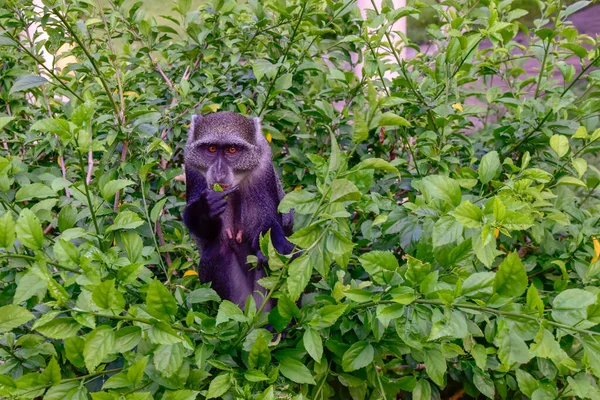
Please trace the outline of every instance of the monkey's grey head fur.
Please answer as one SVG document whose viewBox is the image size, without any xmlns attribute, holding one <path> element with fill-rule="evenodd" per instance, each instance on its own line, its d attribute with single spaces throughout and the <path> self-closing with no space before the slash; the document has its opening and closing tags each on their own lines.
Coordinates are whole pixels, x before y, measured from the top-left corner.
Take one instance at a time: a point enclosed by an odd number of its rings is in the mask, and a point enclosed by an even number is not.
<svg viewBox="0 0 600 400">
<path fill-rule="evenodd" d="M 185 148 L 185 162 L 186 168 L 195 168 L 204 175 L 210 188 L 215 182 L 227 187 L 242 184 L 251 172 L 271 163 L 271 157 L 270 146 L 262 134 L 259 118 L 248 118 L 234 112 L 218 112 L 206 115 L 193 115 Z M 235 153 L 221 152 L 230 148 L 235 148 Z M 213 154 L 209 150 L 218 149 Z"/>
</svg>

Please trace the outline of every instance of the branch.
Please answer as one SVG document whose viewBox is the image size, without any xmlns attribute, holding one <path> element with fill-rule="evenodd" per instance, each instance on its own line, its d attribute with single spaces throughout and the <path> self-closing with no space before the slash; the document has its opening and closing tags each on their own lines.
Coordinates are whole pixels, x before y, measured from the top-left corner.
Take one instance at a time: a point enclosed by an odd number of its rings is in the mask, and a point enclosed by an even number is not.
<svg viewBox="0 0 600 400">
<path fill-rule="evenodd" d="M 32 256 L 25 255 L 19 254 L 0 254 L 0 259 L 8 259 L 12 258 L 23 259 L 30 261 L 39 261 L 38 259 Z M 73 268 L 64 266 L 60 264 L 51 261 L 45 260 L 44 260 L 47 264 L 63 270 L 78 274 L 82 274 L 82 272 Z"/>
</svg>

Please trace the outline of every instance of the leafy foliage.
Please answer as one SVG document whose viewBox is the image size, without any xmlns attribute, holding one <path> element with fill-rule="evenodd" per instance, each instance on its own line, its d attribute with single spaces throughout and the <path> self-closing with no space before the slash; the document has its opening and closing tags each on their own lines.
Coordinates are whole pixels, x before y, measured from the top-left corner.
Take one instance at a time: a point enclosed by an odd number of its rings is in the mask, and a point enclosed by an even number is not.
<svg viewBox="0 0 600 400">
<path fill-rule="evenodd" d="M 189 0 L 178 0 L 169 16 L 146 18 L 141 4 L 79 2 L 6 2 L 0 12 L 1 92 L 0 233 L 0 397 L 23 399 L 159 399 L 392 398 L 411 391 L 413 399 L 434 399 L 459 393 L 490 398 L 600 398 L 600 262 L 597 152 L 600 147 L 598 39 L 579 33 L 566 19 L 589 3 L 539 2 L 541 16 L 528 31 L 517 21 L 524 13 L 507 2 L 460 1 L 426 10 L 437 14 L 438 29 L 429 29 L 430 50 L 408 43 L 418 54 L 405 60 L 389 34 L 391 23 L 407 15 L 418 16 L 423 10 L 420 1 L 394 11 L 388 1 L 362 18 L 353 2 L 210 1 L 193 10 Z M 269 259 L 268 276 L 260 282 L 279 303 L 268 314 L 250 298 L 243 311 L 198 282 L 194 269 L 199 257 L 181 221 L 185 190 L 181 175 L 182 150 L 190 114 L 223 109 L 261 116 L 288 194 L 279 210 L 295 209 L 295 258 L 278 254 L 266 234 L 260 246 Z M 54 65 L 42 63 L 42 50 L 56 55 Z M 526 45 L 516 38 L 529 33 Z"/>
</svg>

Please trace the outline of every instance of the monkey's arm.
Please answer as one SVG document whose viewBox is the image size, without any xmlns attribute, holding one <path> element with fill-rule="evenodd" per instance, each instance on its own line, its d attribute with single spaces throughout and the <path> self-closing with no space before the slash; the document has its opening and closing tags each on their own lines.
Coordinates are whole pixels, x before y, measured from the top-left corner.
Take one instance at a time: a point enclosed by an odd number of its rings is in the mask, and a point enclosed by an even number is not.
<svg viewBox="0 0 600 400">
<path fill-rule="evenodd" d="M 237 189 L 237 187 L 224 192 L 215 192 L 208 189 L 205 179 L 200 173 L 190 168 L 186 170 L 186 187 L 187 203 L 184 212 L 184 223 L 188 228 L 198 239 L 209 241 L 217 238 L 222 228 L 222 224 L 220 216 L 225 209 L 227 203 L 226 196 Z"/>
</svg>

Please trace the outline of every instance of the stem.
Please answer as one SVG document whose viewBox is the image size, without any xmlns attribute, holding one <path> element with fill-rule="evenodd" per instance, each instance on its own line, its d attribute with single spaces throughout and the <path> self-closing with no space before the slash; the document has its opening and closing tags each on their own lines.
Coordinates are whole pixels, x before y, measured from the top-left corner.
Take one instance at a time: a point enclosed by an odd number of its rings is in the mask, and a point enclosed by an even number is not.
<svg viewBox="0 0 600 400">
<path fill-rule="evenodd" d="M 146 198 L 145 194 L 145 190 L 144 181 L 140 179 L 142 197 L 143 201 L 143 207 L 145 214 L 147 222 L 151 232 L 155 232 L 155 230 L 150 219 Z M 161 268 L 165 274 L 168 284 L 170 281 L 170 277 L 166 268 L 163 262 L 158 243 L 155 235 L 152 235 L 153 240 L 158 256 Z"/>
<path fill-rule="evenodd" d="M 331 365 L 331 361 L 330 361 L 327 366 L 327 370 L 324 375 L 315 394 L 314 399 L 315 400 L 317 400 L 319 395 L 321 394 L 323 388 L 330 370 Z"/>
<path fill-rule="evenodd" d="M 408 138 L 404 129 L 402 129 L 400 133 L 404 142 L 410 153 L 413 160 L 416 172 L 419 177 L 421 177 L 421 174 L 419 170 L 416 157 L 412 148 L 409 143 Z M 389 90 L 386 85 L 384 78 L 379 68 L 377 68 L 377 72 L 379 77 L 387 96 L 389 97 L 391 96 Z M 368 46 L 372 53 L 373 57 L 377 59 L 377 56 L 369 42 L 365 40 L 365 44 Z M 408 82 L 408 77 L 407 80 Z"/>
<path fill-rule="evenodd" d="M 1 349 L 7 353 L 16 360 L 18 360 L 20 363 L 22 360 L 22 358 L 18 357 L 9 347 L 1 343 L 0 344 L 0 349 Z"/>
<path fill-rule="evenodd" d="M 511 153 L 520 146 L 538 131 L 546 120 L 549 118 L 552 113 L 551 109 L 544 117 L 540 123 L 530 132 L 526 135 L 518 142 L 500 156 L 500 158 L 505 158 L 507 154 Z M 559 98 L 562 98 L 578 81 L 583 75 L 586 72 L 600 59 L 600 54 L 586 66 L 580 72 L 573 80 L 568 87 L 564 89 Z"/>
<path fill-rule="evenodd" d="M 380 375 L 374 362 L 372 363 L 374 370 L 374 372 L 376 376 L 379 388 L 378 386 L 378 388 L 380 392 L 383 399 L 386 400 L 387 400 L 386 394 L 382 384 Z"/>
<path fill-rule="evenodd" d="M 52 10 L 52 13 L 58 17 L 61 21 L 71 36 L 77 43 L 82 50 L 87 56 L 101 83 L 104 89 L 118 119 L 119 113 L 118 107 L 113 98 L 110 90 L 107 83 L 96 62 L 92 55 L 78 36 L 77 36 L 68 22 L 57 10 Z"/>
<path fill-rule="evenodd" d="M 457 304 L 452 304 L 451 307 L 456 308 L 463 308 L 483 312 L 491 313 L 496 315 L 500 315 L 508 317 L 526 319 L 531 321 L 535 321 L 539 324 L 545 323 L 562 329 L 592 336 L 600 336 L 600 332 L 591 331 L 591 330 L 575 328 L 568 325 L 529 315 L 515 312 L 511 312 L 499 310 L 487 307 L 479 306 L 472 304 L 461 303 Z M 449 305 L 439 300 L 416 299 L 413 303 L 445 307 Z M 381 304 L 397 304 L 396 302 L 389 300 L 383 300 L 385 301 L 363 303 L 353 309 L 358 310 Z"/>
<path fill-rule="evenodd" d="M 149 319 L 134 317 L 118 315 L 103 314 L 97 313 L 92 313 L 95 317 L 111 319 L 123 321 L 136 322 L 145 324 L 149 325 L 153 325 L 153 321 Z M 170 325 L 172 329 L 177 330 L 183 332 L 196 333 L 200 333 L 200 331 L 196 329 L 192 328 L 180 327 Z"/>
<path fill-rule="evenodd" d="M 121 367 L 119 368 L 118 368 L 107 370 L 97 372 L 86 375 L 80 376 L 78 377 L 65 379 L 61 381 L 61 384 L 80 380 L 84 380 L 90 378 L 107 374 L 118 372 L 124 369 Z M 49 384 L 50 386 L 53 384 Z"/>
<path fill-rule="evenodd" d="M 82 179 L 85 191 L 85 195 L 87 199 L 88 205 L 95 229 L 100 249 L 103 249 L 103 245 L 102 241 L 100 237 L 100 231 L 95 212 L 93 207 L 93 203 L 91 198 L 88 184 L 86 179 Z M 82 155 L 80 151 L 78 151 L 80 166 L 82 173 L 85 169 Z"/>
<path fill-rule="evenodd" d="M 0 259 L 5 259 L 14 258 L 28 260 L 33 262 L 38 261 L 38 259 L 32 256 L 19 254 L 0 254 Z M 64 266 L 54 262 L 50 261 L 44 260 L 47 264 L 63 270 L 78 274 L 81 274 L 82 272 L 73 268 Z"/>
<path fill-rule="evenodd" d="M 289 52 L 295 41 L 298 29 L 302 21 L 306 8 L 308 1 L 304 1 L 303 3 L 298 21 L 293 30 L 291 38 L 289 43 L 283 55 L 283 57 L 277 70 L 276 74 L 269 87 L 263 103 L 257 115 L 260 116 L 268 104 L 269 100 L 270 94 L 280 74 Z"/>
<path fill-rule="evenodd" d="M 37 63 L 41 67 L 56 80 L 57 83 L 67 91 L 77 98 L 79 100 L 83 102 L 83 98 L 81 97 L 64 83 L 54 72 L 46 66 L 44 64 L 38 57 L 26 48 L 16 37 L 9 33 L 7 29 L 0 23 L 0 28 L 4 29 L 3 35 L 5 35 L 15 42 L 19 48 L 23 51 Z"/>
<path fill-rule="evenodd" d="M 584 203 L 586 203 L 589 198 L 591 197 L 595 190 L 600 184 L 600 180 L 594 187 L 590 189 L 588 194 L 586 196 L 582 201 L 579 206 L 580 208 L 582 207 Z"/>
<path fill-rule="evenodd" d="M 546 62 L 550 46 L 550 41 L 549 39 L 548 45 L 544 47 L 544 54 L 536 86 L 535 94 L 534 99 L 537 99 L 539 95 L 539 91 L 541 84 L 542 79 L 544 74 Z"/>
</svg>

